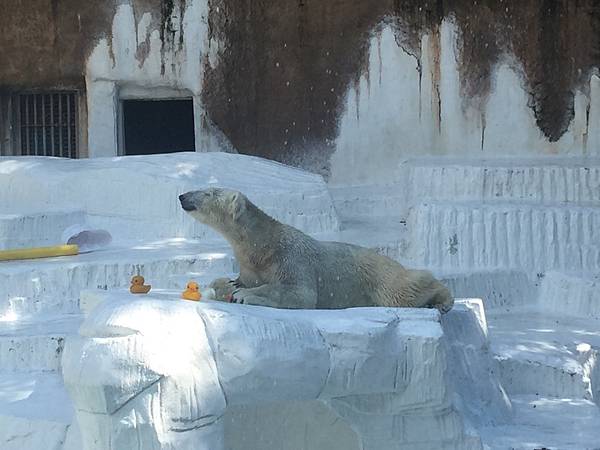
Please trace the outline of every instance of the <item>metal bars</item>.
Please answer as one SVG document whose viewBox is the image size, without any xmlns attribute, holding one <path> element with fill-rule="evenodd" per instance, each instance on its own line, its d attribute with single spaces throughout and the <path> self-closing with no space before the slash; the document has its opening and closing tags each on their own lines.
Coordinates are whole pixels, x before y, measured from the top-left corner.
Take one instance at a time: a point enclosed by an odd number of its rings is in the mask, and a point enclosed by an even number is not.
<svg viewBox="0 0 600 450">
<path fill-rule="evenodd" d="M 16 116 L 19 121 L 19 145 L 21 155 L 52 156 L 74 158 L 78 157 L 78 125 L 77 92 L 60 92 L 50 92 L 19 94 L 18 99 L 15 103 L 18 109 Z"/>
</svg>

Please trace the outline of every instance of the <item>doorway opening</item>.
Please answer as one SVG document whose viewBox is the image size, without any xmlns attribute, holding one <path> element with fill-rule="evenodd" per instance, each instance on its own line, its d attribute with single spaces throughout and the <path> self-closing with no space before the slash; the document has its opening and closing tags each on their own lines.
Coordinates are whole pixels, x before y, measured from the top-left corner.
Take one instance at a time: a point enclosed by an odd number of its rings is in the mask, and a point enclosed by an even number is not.
<svg viewBox="0 0 600 450">
<path fill-rule="evenodd" d="M 179 152 L 184 151 L 195 151 L 195 142 L 193 104 L 192 99 L 162 99 L 158 100 L 122 100 L 123 155 L 142 155 Z"/>
</svg>

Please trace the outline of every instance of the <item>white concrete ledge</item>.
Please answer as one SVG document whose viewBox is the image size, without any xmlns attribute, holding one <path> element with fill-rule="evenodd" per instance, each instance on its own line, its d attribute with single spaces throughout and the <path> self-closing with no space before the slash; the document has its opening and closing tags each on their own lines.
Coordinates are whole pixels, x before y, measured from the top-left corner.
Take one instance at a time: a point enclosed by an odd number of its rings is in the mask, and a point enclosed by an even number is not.
<svg viewBox="0 0 600 450">
<path fill-rule="evenodd" d="M 597 271 L 600 267 L 600 229 L 596 224 L 600 223 L 600 212 L 598 208 L 575 206 L 526 206 L 508 203 L 482 204 L 478 202 L 465 203 L 437 201 L 422 204 L 412 208 L 407 220 L 409 248 L 406 255 L 416 263 L 432 269 L 447 269 L 466 271 L 497 270 L 517 270 L 534 273 L 552 270 L 583 271 Z"/>
<path fill-rule="evenodd" d="M 64 380 L 73 401 L 85 450 L 176 449 L 244 449 L 279 450 L 306 448 L 313 450 L 455 449 L 481 448 L 477 435 L 466 436 L 461 415 L 454 408 L 447 383 L 445 350 L 438 312 L 430 310 L 371 308 L 331 311 L 284 310 L 210 302 L 190 303 L 161 293 L 137 298 L 113 295 L 95 307 L 80 329 L 80 337 L 68 340 L 63 357 Z"/>
<path fill-rule="evenodd" d="M 472 201 L 490 203 L 502 203 L 516 201 L 520 204 L 541 205 L 581 205 L 596 206 L 600 204 L 600 159 L 594 158 L 561 157 L 543 158 L 495 158 L 490 159 L 425 157 L 409 160 L 400 166 L 397 178 L 404 185 L 409 187 L 407 194 L 412 201 Z"/>
<path fill-rule="evenodd" d="M 25 213 L 29 211 L 45 211 L 50 203 L 55 209 L 79 209 L 87 212 L 87 223 L 92 227 L 109 231 L 117 242 L 128 242 L 132 240 L 152 240 L 177 237 L 194 238 L 218 238 L 217 234 L 194 220 L 181 209 L 177 197 L 184 192 L 213 186 L 240 190 L 261 208 L 277 219 L 309 233 L 319 233 L 339 230 L 338 218 L 326 184 L 321 176 L 257 157 L 212 152 L 208 153 L 185 153 L 71 160 L 38 157 L 0 158 L 0 213 Z"/>
<path fill-rule="evenodd" d="M 66 229 L 75 224 L 79 225 L 84 224 L 86 220 L 84 211 L 70 211 L 52 211 L 40 213 L 18 214 L 4 214 L 0 213 L 0 250 L 9 249 L 31 247 L 39 247 L 63 244 L 62 235 Z"/>
</svg>

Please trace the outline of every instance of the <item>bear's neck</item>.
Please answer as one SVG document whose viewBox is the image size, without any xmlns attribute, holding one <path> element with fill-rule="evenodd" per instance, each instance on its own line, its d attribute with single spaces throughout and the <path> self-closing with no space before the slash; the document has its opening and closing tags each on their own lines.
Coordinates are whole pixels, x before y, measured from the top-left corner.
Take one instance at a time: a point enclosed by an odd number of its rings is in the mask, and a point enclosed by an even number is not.
<svg viewBox="0 0 600 450">
<path fill-rule="evenodd" d="M 236 258 L 241 263 L 245 260 L 257 261 L 268 257 L 272 254 L 274 246 L 273 244 L 279 241 L 281 230 L 281 224 L 254 205 L 248 202 L 246 210 L 235 222 L 226 227 L 222 232 L 223 235 L 233 248 Z"/>
</svg>

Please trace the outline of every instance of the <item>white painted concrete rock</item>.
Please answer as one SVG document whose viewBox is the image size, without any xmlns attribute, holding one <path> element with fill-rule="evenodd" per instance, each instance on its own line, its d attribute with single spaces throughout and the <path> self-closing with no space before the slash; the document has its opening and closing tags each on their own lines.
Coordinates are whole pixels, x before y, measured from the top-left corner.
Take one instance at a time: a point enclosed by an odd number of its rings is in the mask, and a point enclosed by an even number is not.
<svg viewBox="0 0 600 450">
<path fill-rule="evenodd" d="M 600 277 L 596 274 L 570 274 L 558 272 L 550 272 L 545 275 L 541 283 L 538 299 L 538 305 L 548 311 L 555 314 L 579 317 L 600 319 L 600 303 L 598 300 L 598 289 L 600 285 Z"/>
<path fill-rule="evenodd" d="M 217 237 L 215 233 L 209 233 L 206 227 L 198 224 L 181 209 L 177 198 L 182 192 L 214 186 L 240 190 L 259 206 L 279 220 L 311 233 L 338 230 L 339 226 L 333 202 L 322 177 L 261 158 L 223 153 L 180 153 L 176 154 L 71 160 L 38 157 L 0 158 L 0 214 L 15 214 L 28 215 L 47 210 L 49 204 L 56 209 L 76 209 L 86 211 L 89 226 L 109 231 L 116 241 L 138 240 L 180 237 Z"/>
<path fill-rule="evenodd" d="M 533 206 L 507 203 L 497 204 L 483 204 L 479 202 L 461 203 L 450 203 L 441 201 L 424 203 L 413 208 L 408 216 L 409 239 L 410 247 L 407 252 L 408 257 L 426 267 L 467 271 L 488 270 L 519 270 L 531 273 L 555 270 L 581 271 L 586 270 L 595 271 L 600 268 L 600 249 L 597 244 L 600 240 L 600 212 L 598 208 L 579 206 Z"/>
<path fill-rule="evenodd" d="M 446 374 L 446 358 L 438 312 L 427 310 L 373 308 L 332 311 L 291 311 L 206 301 L 198 303 L 177 300 L 167 294 L 158 293 L 140 298 L 113 295 L 95 307 L 80 329 L 80 336 L 68 341 L 63 356 L 63 375 L 75 409 L 85 450 L 176 449 L 310 450 L 481 449 L 479 437 L 466 431 L 461 415 L 454 406 Z"/>
<path fill-rule="evenodd" d="M 65 230 L 75 224 L 81 224 L 85 223 L 85 215 L 83 211 L 52 211 L 41 213 L 37 212 L 28 214 L 3 214 L 0 206 L 0 250 L 30 247 L 37 247 L 58 245 L 66 242 L 63 235 Z M 0 193 L 0 198 L 4 204 L 3 195 Z"/>
<path fill-rule="evenodd" d="M 429 201 L 500 203 L 515 203 L 534 206 L 544 205 L 549 206 L 598 206 L 600 202 L 600 160 L 596 157 L 511 158 L 485 159 L 446 157 L 426 157 L 412 159 L 400 165 L 397 180 L 407 187 L 406 197 L 420 202 Z"/>
<path fill-rule="evenodd" d="M 487 322 L 482 299 L 456 300 L 452 311 L 442 316 L 442 325 L 446 338 L 448 361 L 448 375 L 457 397 L 457 403 L 461 411 L 472 426 L 477 427 L 503 424 L 510 421 L 512 414 L 512 405 L 495 372 L 496 366 L 490 347 Z"/>
</svg>

